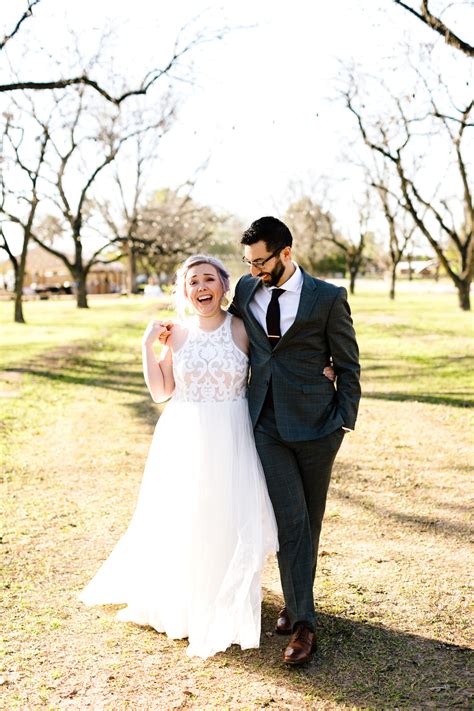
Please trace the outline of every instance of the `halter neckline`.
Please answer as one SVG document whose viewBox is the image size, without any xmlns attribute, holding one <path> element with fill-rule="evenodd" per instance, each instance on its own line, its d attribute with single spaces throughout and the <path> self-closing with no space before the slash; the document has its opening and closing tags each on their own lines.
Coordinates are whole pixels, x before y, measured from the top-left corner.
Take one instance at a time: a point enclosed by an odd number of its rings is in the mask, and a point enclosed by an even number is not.
<svg viewBox="0 0 474 711">
<path fill-rule="evenodd" d="M 195 326 L 200 332 L 204 333 L 213 334 L 218 332 L 226 323 L 230 315 L 228 312 L 225 312 L 225 316 L 223 321 L 222 322 L 217 328 L 210 330 L 203 329 L 200 325 L 196 322 Z"/>
</svg>

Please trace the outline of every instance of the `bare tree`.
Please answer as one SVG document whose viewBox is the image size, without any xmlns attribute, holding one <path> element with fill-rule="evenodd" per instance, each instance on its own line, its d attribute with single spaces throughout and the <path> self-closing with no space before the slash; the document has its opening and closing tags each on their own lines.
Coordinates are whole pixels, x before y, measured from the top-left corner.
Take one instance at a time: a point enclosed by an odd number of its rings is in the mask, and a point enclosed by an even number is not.
<svg viewBox="0 0 474 711">
<path fill-rule="evenodd" d="M 435 96 L 424 79 L 422 83 L 428 94 L 428 107 L 414 106 L 408 97 L 392 97 L 396 113 L 391 118 L 383 117 L 373 120 L 368 117 L 368 109 L 362 98 L 358 96 L 355 77 L 350 76 L 350 86 L 343 92 L 346 105 L 356 119 L 360 133 L 367 147 L 387 166 L 392 168 L 398 186 L 394 194 L 400 205 L 410 216 L 415 226 L 429 242 L 458 292 L 460 307 L 465 310 L 470 310 L 470 286 L 473 274 L 474 224 L 474 213 L 467 158 L 468 153 L 464 146 L 467 129 L 472 127 L 471 118 L 473 110 L 472 99 L 461 109 L 453 107 L 449 114 L 438 106 Z M 452 182 L 456 178 L 462 189 L 451 201 L 447 194 L 439 195 L 447 183 L 446 170 L 440 175 L 436 189 L 428 196 L 414 163 L 413 155 L 417 154 L 419 163 L 425 162 L 433 147 L 433 142 L 442 140 L 440 129 L 444 129 L 443 165 L 448 164 L 451 154 L 455 160 L 448 167 L 452 174 Z M 458 257 L 456 265 L 448 256 L 450 247 L 454 248 Z M 427 154 L 420 154 L 423 140 Z M 462 214 L 457 210 L 458 204 L 462 204 Z M 438 88 L 442 86 L 438 77 Z"/>
<path fill-rule="evenodd" d="M 389 190 L 380 177 L 378 183 L 373 184 L 379 195 L 384 215 L 387 223 L 389 234 L 389 246 L 390 266 L 391 270 L 389 296 L 391 300 L 395 300 L 397 271 L 398 266 L 404 255 L 413 235 L 415 228 L 413 225 L 408 228 L 404 224 L 400 225 L 397 221 L 397 210 L 391 202 Z"/>
<path fill-rule="evenodd" d="M 189 255 L 201 250 L 212 251 L 219 227 L 226 218 L 218 215 L 210 208 L 196 203 L 188 191 L 182 193 L 169 189 L 163 189 L 155 193 L 139 211 L 139 221 L 134 243 L 139 258 L 147 271 L 158 274 L 162 271 L 170 279 L 180 262 Z"/>
<path fill-rule="evenodd" d="M 203 246 L 205 241 L 214 236 L 215 229 L 223 220 L 206 207 L 196 204 L 191 197 L 200 173 L 207 167 L 207 161 L 200 165 L 193 175 L 175 190 L 166 189 L 157 191 L 146 201 L 145 194 L 146 179 L 150 174 L 157 158 L 161 134 L 144 132 L 135 137 L 132 150 L 122 154 L 114 165 L 114 195 L 98 206 L 108 231 L 108 238 L 127 260 L 127 284 L 129 293 L 137 293 L 137 264 L 139 260 L 147 265 L 147 271 L 163 271 L 174 270 L 177 260 Z M 173 107 L 168 115 L 173 116 Z M 185 229 L 191 233 L 185 235 Z"/>
<path fill-rule="evenodd" d="M 146 178 L 157 157 L 157 151 L 161 134 L 156 132 L 150 133 L 141 133 L 135 137 L 130 146 L 131 150 L 115 162 L 114 173 L 115 200 L 112 196 L 99 204 L 99 209 L 107 229 L 110 243 L 116 245 L 121 253 L 125 255 L 127 264 L 127 289 L 129 293 L 137 293 L 138 289 L 137 280 L 137 259 L 142 243 L 139 236 L 139 226 L 141 218 L 140 210 L 145 201 L 144 195 Z"/>
<path fill-rule="evenodd" d="M 115 261 L 121 256 L 117 251 L 104 259 L 103 255 L 110 246 L 110 240 L 106 239 L 87 257 L 84 248 L 84 230 L 87 226 L 91 237 L 91 223 L 96 216 L 94 212 L 98 181 L 107 168 L 114 162 L 119 152 L 129 141 L 149 132 L 162 133 L 168 126 L 170 115 L 158 112 L 158 118 L 151 124 L 146 125 L 142 114 L 135 115 L 134 120 L 129 116 L 115 112 L 96 117 L 96 126 L 93 132 L 91 122 L 92 112 L 85 102 L 83 89 L 78 89 L 70 114 L 67 107 L 66 121 L 55 131 L 50 130 L 50 140 L 54 153 L 54 159 L 49 165 L 51 191 L 50 200 L 60 217 L 62 236 L 68 236 L 72 241 L 73 253 L 54 245 L 39 229 L 32 235 L 34 241 L 62 261 L 70 272 L 76 284 L 78 308 L 88 308 L 86 282 L 89 271 L 94 264 Z"/>
<path fill-rule="evenodd" d="M 457 35 L 440 17 L 433 14 L 429 8 L 429 0 L 421 0 L 419 11 L 408 3 L 401 0 L 393 0 L 395 4 L 403 8 L 433 30 L 442 36 L 447 44 L 461 51 L 469 57 L 474 57 L 474 46 L 470 44 Z"/>
<path fill-rule="evenodd" d="M 345 270 L 345 266 L 340 259 L 339 250 L 335 248 L 324 238 L 328 236 L 328 220 L 320 206 L 307 194 L 293 200 L 287 209 L 284 218 L 295 238 L 295 255 L 299 263 L 305 268 L 314 273 L 320 273 L 331 264 L 340 263 L 341 270 Z M 328 219 L 332 222 L 332 215 Z"/>
<path fill-rule="evenodd" d="M 357 237 L 356 239 L 341 240 L 332 225 L 329 230 L 331 241 L 343 251 L 349 273 L 349 290 L 351 294 L 355 294 L 355 284 L 363 263 L 364 254 L 367 244 L 367 239 L 369 235 L 368 225 L 370 217 L 370 200 L 368 194 L 363 205 L 359 206 L 359 219 Z"/>
<path fill-rule="evenodd" d="M 73 76 L 50 78 L 39 81 L 15 77 L 12 81 L 0 83 L 0 93 L 24 91 L 47 91 L 63 89 L 70 87 L 85 87 L 91 89 L 113 105 L 118 106 L 131 97 L 146 95 L 149 91 L 162 77 L 170 74 L 183 58 L 199 45 L 221 39 L 229 30 L 225 27 L 214 30 L 200 31 L 188 41 L 182 41 L 188 27 L 185 25 L 178 34 L 171 55 L 163 67 L 151 69 L 144 74 L 142 79 L 135 88 L 116 93 L 111 89 L 106 87 L 104 83 L 91 75 L 87 63 L 83 63 L 83 67 Z M 41 0 L 28 0 L 28 6 L 26 10 L 19 18 L 13 30 L 5 36 L 0 45 L 0 51 L 4 49 L 7 42 L 16 36 L 25 20 L 32 15 L 33 7 L 38 4 Z"/>
<path fill-rule="evenodd" d="M 0 232 L 2 240 L 0 246 L 8 255 L 13 267 L 15 278 L 15 293 L 14 320 L 18 323 L 25 323 L 22 304 L 25 270 L 28 247 L 33 234 L 34 225 L 37 211 L 40 200 L 39 191 L 39 184 L 46 157 L 47 146 L 50 138 L 48 124 L 39 124 L 39 131 L 35 140 L 37 156 L 33 158 L 31 145 L 25 146 L 25 131 L 19 126 L 15 124 L 13 116 L 7 112 L 5 119 L 2 144 L 3 166 L 0 172 L 0 214 L 3 218 L 3 222 L 9 222 L 18 226 L 22 234 L 22 246 L 19 258 L 15 256 L 14 251 L 6 237 L 3 225 L 0 225 Z M 8 178 L 13 173 L 12 168 L 21 171 L 23 181 L 27 185 L 21 192 L 16 188 L 10 188 Z M 9 176 L 6 175 L 6 163 L 10 164 Z"/>
<path fill-rule="evenodd" d="M 85 225 L 88 231 L 93 230 L 93 219 L 97 218 L 95 207 L 98 195 L 97 186 L 119 152 L 130 140 L 154 129 L 156 134 L 165 128 L 163 115 L 153 124 L 142 122 L 127 126 L 127 119 L 120 121 L 118 110 L 125 111 L 124 106 L 136 106 L 137 97 L 147 95 L 160 79 L 167 77 L 177 68 L 182 58 L 198 45 L 219 39 L 227 32 L 227 28 L 194 32 L 189 40 L 189 30 L 194 31 L 194 20 L 179 32 L 165 67 L 147 72 L 137 87 L 131 90 L 118 91 L 114 88 L 108 88 L 124 81 L 110 73 L 100 78 L 93 76 L 97 69 L 109 65 L 102 59 L 102 40 L 94 57 L 85 63 L 77 51 L 74 67 L 81 67 L 77 74 L 41 81 L 24 80 L 14 75 L 13 67 L 19 62 L 10 63 L 12 78 L 8 83 L 0 84 L 0 92 L 10 92 L 18 109 L 33 114 L 33 122 L 42 124 L 33 99 L 34 93 L 41 92 L 54 106 L 53 117 L 54 131 L 51 123 L 46 124 L 51 157 L 46 163 L 44 153 L 35 184 L 35 196 L 27 201 L 30 208 L 34 206 L 29 219 L 11 212 L 9 216 L 3 211 L 7 221 L 14 222 L 20 227 L 20 219 L 24 221 L 22 253 L 19 259 L 14 254 L 6 235 L 6 229 L 0 226 L 0 246 L 9 256 L 14 269 L 18 303 L 14 312 L 20 314 L 25 262 L 30 238 L 45 249 L 62 260 L 71 273 L 78 289 L 78 306 L 87 307 L 86 278 L 91 266 L 97 262 L 112 261 L 121 257 L 120 249 L 104 254 L 115 240 L 113 234 L 103 238 L 94 253 L 86 257 L 83 246 Z M 105 105 L 114 105 L 115 116 L 110 113 L 94 136 L 88 135 L 81 123 L 92 125 L 95 117 L 105 112 L 98 106 L 86 106 L 87 92 L 90 97 L 99 95 L 106 100 Z M 33 9 L 42 0 L 28 0 L 27 8 L 0 43 L 0 50 L 6 58 L 5 48 L 19 33 L 27 19 L 32 16 Z M 136 224 L 137 195 L 134 204 L 129 206 L 126 217 L 128 224 L 125 235 L 130 235 Z M 74 254 L 66 253 L 56 240 L 69 232 L 72 237 Z M 81 172 L 84 180 L 78 195 L 74 195 L 73 185 Z M 130 268 L 134 268 L 135 245 L 129 238 Z M 38 183 L 40 179 L 50 184 L 40 200 Z M 46 202 L 52 203 L 57 214 L 44 214 Z M 76 113 L 70 109 L 75 97 L 81 97 Z M 101 156 L 93 149 L 98 147 L 104 149 Z M 69 141 L 59 134 L 68 132 Z M 52 152 L 55 156 L 55 166 L 51 160 Z M 118 241 L 123 245 L 123 233 Z M 124 102 L 132 97 L 136 100 Z M 5 198 L 1 205 L 5 209 Z M 58 129 L 58 121 L 63 123 Z M 8 46 L 15 47 L 15 42 Z"/>
<path fill-rule="evenodd" d="M 285 218 L 292 229 L 298 237 L 298 252 L 313 270 L 317 270 L 317 264 L 323 254 L 323 243 L 334 245 L 343 256 L 346 268 L 349 273 L 349 290 L 352 295 L 355 290 L 355 283 L 361 268 L 367 232 L 367 214 L 362 209 L 357 240 L 353 241 L 343 236 L 337 228 L 332 214 L 328 211 L 321 208 L 308 197 L 304 197 L 289 207 Z"/>
</svg>

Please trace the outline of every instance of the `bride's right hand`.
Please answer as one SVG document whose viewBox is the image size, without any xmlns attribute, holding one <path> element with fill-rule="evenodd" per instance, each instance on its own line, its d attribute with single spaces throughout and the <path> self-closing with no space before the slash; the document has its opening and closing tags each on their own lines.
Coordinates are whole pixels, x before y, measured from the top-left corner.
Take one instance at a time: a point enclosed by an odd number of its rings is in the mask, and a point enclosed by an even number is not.
<svg viewBox="0 0 474 711">
<path fill-rule="evenodd" d="M 144 333 L 142 341 L 143 345 L 150 345 L 159 340 L 162 345 L 165 345 L 168 338 L 171 332 L 171 328 L 173 327 L 173 322 L 170 320 L 165 321 L 151 320 L 149 323 Z"/>
</svg>

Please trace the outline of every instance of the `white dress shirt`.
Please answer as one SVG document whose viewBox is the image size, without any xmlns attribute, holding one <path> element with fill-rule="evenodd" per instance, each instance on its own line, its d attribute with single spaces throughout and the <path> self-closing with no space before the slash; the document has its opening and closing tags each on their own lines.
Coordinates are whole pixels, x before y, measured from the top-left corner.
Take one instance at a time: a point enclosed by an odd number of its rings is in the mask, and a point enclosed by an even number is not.
<svg viewBox="0 0 474 711">
<path fill-rule="evenodd" d="M 278 300 L 280 307 L 280 328 L 282 336 L 289 329 L 295 320 L 299 304 L 303 280 L 303 275 L 298 265 L 294 261 L 295 271 L 287 281 L 279 287 L 267 287 L 263 285 L 257 289 L 249 305 L 251 311 L 267 334 L 266 317 L 267 311 L 271 298 L 271 291 L 276 288 L 281 288 L 286 291 L 280 295 Z"/>
</svg>

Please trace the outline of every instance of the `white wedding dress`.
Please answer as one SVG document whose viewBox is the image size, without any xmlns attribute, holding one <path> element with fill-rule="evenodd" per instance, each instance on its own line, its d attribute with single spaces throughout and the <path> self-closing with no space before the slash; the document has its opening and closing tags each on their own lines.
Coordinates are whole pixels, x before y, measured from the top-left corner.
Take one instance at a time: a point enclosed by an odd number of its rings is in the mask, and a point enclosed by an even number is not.
<svg viewBox="0 0 474 711">
<path fill-rule="evenodd" d="M 185 324 L 188 329 L 187 340 L 172 358 L 176 390 L 157 423 L 147 462 L 135 512 L 128 529 L 98 572 L 78 598 L 87 604 L 127 603 L 117 614 L 119 619 L 151 626 L 173 638 L 189 638 L 188 655 L 206 658 L 236 642 L 244 649 L 259 646 L 261 610 L 261 574 L 265 556 L 277 550 L 277 529 L 260 462 L 256 451 L 246 397 L 248 358 L 236 345 L 232 336 L 232 316 L 228 313 L 223 324 L 213 332 L 205 332 L 193 323 Z"/>
</svg>

